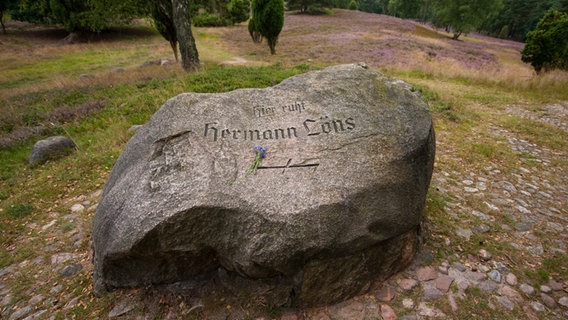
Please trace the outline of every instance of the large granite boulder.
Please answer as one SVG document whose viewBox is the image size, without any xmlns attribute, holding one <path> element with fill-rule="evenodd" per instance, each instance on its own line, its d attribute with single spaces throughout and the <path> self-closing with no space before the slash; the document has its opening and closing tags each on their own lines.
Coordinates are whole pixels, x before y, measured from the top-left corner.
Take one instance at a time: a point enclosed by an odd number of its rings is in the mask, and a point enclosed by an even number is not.
<svg viewBox="0 0 568 320">
<path fill-rule="evenodd" d="M 148 123 L 137 131 L 118 160 L 107 182 L 94 219 L 93 230 L 95 291 L 181 281 L 202 275 L 223 273 L 225 279 L 239 277 L 249 282 L 258 279 L 279 288 L 282 301 L 297 305 L 311 306 L 335 302 L 363 292 L 375 281 L 386 278 L 408 264 L 416 250 L 427 190 L 432 173 L 435 147 L 433 126 L 427 106 L 404 82 L 390 79 L 361 63 L 337 66 L 292 77 L 273 87 L 262 89 L 245 89 L 219 94 L 184 93 L 167 101 Z M 256 158 L 254 146 L 261 146 L 267 150 L 256 172 L 247 170 Z"/>
</svg>

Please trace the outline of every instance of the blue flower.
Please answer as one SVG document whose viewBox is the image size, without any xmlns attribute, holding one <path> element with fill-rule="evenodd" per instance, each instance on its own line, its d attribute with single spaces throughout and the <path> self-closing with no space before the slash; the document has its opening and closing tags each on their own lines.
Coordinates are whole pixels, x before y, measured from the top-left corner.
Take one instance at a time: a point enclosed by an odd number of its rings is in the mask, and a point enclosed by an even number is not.
<svg viewBox="0 0 568 320">
<path fill-rule="evenodd" d="M 246 174 L 248 174 L 251 172 L 254 174 L 256 174 L 257 169 L 260 167 L 262 159 L 266 158 L 266 154 L 267 150 L 264 147 L 260 146 L 255 146 L 254 148 L 253 146 L 253 151 L 255 154 L 255 158 L 253 162 L 249 168 L 247 169 Z"/>
<path fill-rule="evenodd" d="M 256 154 L 260 154 L 261 158 L 265 158 L 266 156 L 266 152 L 267 152 L 265 148 L 261 146 L 255 146 L 253 149 L 253 150 Z"/>
</svg>

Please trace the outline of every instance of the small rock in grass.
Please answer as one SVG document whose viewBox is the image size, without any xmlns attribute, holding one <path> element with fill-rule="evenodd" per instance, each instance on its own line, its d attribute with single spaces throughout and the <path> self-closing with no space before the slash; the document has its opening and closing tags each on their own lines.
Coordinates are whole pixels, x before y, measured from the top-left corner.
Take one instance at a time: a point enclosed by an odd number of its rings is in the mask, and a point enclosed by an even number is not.
<svg viewBox="0 0 568 320">
<path fill-rule="evenodd" d="M 555 300 L 550 296 L 545 293 L 541 293 L 541 298 L 544 304 L 548 307 L 552 309 L 555 309 L 557 306 L 557 304 Z"/>
<path fill-rule="evenodd" d="M 545 307 L 540 302 L 534 301 L 530 303 L 531 308 L 535 311 L 541 313 L 545 311 Z"/>
<path fill-rule="evenodd" d="M 545 285 L 541 285 L 540 287 L 540 291 L 543 293 L 548 293 L 552 292 L 552 288 L 549 288 L 551 287 Z"/>
<path fill-rule="evenodd" d="M 404 308 L 409 309 L 413 309 L 414 307 L 414 301 L 410 298 L 404 298 L 402 302 Z"/>
<path fill-rule="evenodd" d="M 381 316 L 383 320 L 393 320 L 397 319 L 397 316 L 393 309 L 389 306 L 385 304 L 382 304 L 380 309 L 381 311 Z"/>
<path fill-rule="evenodd" d="M 552 279 L 550 279 L 549 282 L 549 286 L 555 291 L 559 291 L 563 290 L 563 287 L 562 283 L 560 283 Z"/>
<path fill-rule="evenodd" d="M 416 271 L 416 275 L 419 281 L 427 281 L 432 280 L 437 278 L 437 274 L 433 267 L 426 267 L 425 268 L 421 268 Z"/>
<path fill-rule="evenodd" d="M 505 279 L 507 283 L 508 284 L 512 286 L 516 286 L 518 284 L 518 280 L 516 276 L 512 273 L 508 273 Z"/>
<path fill-rule="evenodd" d="M 395 289 L 388 285 L 385 285 L 381 287 L 381 288 L 377 294 L 377 296 L 376 294 L 378 300 L 384 302 L 388 302 L 392 300 L 395 296 Z"/>
<path fill-rule="evenodd" d="M 447 276 L 444 275 L 444 276 L 439 277 L 435 280 L 436 286 L 437 289 L 444 293 L 448 292 L 449 289 L 454 280 L 454 278 Z"/>
<path fill-rule="evenodd" d="M 527 284 L 524 283 L 519 286 L 519 288 L 520 290 L 527 295 L 531 296 L 535 294 L 535 288 Z"/>
<path fill-rule="evenodd" d="M 505 296 L 497 296 L 497 301 L 505 308 L 510 311 L 514 310 L 514 303 Z"/>
<path fill-rule="evenodd" d="M 497 270 L 491 270 L 493 271 L 489 272 L 488 277 L 492 280 L 498 283 L 501 283 L 502 277 L 501 273 Z"/>
<path fill-rule="evenodd" d="M 558 302 L 558 303 L 564 307 L 567 307 L 568 309 L 568 298 L 567 296 L 563 296 L 565 297 L 560 298 Z"/>
<path fill-rule="evenodd" d="M 499 287 L 494 281 L 486 280 L 484 281 L 483 281 L 478 284 L 478 288 L 482 290 L 483 291 L 491 293 L 492 292 L 496 291 Z"/>
<path fill-rule="evenodd" d="M 423 297 L 423 301 L 427 302 L 436 300 L 440 299 L 443 295 L 443 293 L 439 290 L 437 288 L 431 287 L 426 287 L 424 288 Z"/>
<path fill-rule="evenodd" d="M 402 279 L 399 284 L 399 287 L 407 291 L 411 290 L 417 286 L 419 282 L 413 279 Z"/>
<path fill-rule="evenodd" d="M 488 261 L 492 258 L 492 254 L 488 251 L 484 249 L 480 249 L 482 250 L 479 250 L 479 257 L 484 261 Z"/>
<path fill-rule="evenodd" d="M 82 270 L 82 265 L 80 264 L 75 263 L 66 266 L 62 269 L 61 274 L 64 277 L 68 277 L 76 274 Z"/>
</svg>

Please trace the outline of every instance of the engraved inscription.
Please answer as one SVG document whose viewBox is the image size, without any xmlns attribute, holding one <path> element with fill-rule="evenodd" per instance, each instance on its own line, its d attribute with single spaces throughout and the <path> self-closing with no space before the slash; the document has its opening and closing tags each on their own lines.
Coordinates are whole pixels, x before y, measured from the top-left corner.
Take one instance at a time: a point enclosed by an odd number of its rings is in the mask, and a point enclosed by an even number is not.
<svg viewBox="0 0 568 320">
<path fill-rule="evenodd" d="M 222 128 L 217 121 L 205 123 L 204 130 L 204 137 L 216 141 L 228 139 L 233 140 L 247 140 L 251 141 L 268 140 L 275 140 L 294 139 L 303 136 L 311 137 L 323 134 L 335 134 L 352 131 L 356 128 L 356 123 L 354 118 L 350 117 L 343 119 L 329 119 L 326 115 L 317 120 L 309 118 L 304 120 L 300 125 L 283 128 L 256 128 L 252 129 L 238 128 Z"/>
<path fill-rule="evenodd" d="M 282 169 L 282 173 L 286 173 L 284 172 L 289 168 L 314 168 L 314 172 L 316 170 L 319 165 L 319 163 L 305 164 L 292 164 L 292 159 L 289 159 L 286 165 L 278 166 L 261 166 L 257 168 L 260 170 L 267 170 Z"/>
<path fill-rule="evenodd" d="M 274 115 L 278 113 L 296 112 L 300 113 L 305 110 L 305 102 L 295 102 L 288 105 L 276 107 L 262 106 L 254 106 L 252 111 L 255 117 L 261 117 Z"/>
</svg>

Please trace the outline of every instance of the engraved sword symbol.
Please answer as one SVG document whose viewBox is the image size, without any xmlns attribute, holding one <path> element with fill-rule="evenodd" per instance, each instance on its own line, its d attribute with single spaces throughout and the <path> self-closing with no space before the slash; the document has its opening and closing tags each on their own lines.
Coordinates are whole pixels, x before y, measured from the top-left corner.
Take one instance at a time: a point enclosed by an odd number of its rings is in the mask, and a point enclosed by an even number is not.
<svg viewBox="0 0 568 320">
<path fill-rule="evenodd" d="M 313 167 L 315 172 L 315 170 L 319 165 L 319 163 L 307 164 L 291 164 L 293 159 L 289 159 L 286 165 L 280 166 L 262 166 L 258 167 L 258 170 L 265 169 L 283 169 L 281 173 L 285 173 L 286 169 L 291 168 L 309 168 Z"/>
</svg>

